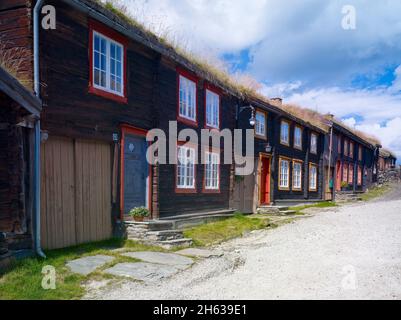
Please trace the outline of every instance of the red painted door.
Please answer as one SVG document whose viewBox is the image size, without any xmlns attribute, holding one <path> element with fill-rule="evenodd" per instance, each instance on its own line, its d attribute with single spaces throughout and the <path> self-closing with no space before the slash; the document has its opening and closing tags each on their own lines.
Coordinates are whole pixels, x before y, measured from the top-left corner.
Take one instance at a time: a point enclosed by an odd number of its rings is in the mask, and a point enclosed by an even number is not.
<svg viewBox="0 0 401 320">
<path fill-rule="evenodd" d="M 338 161 L 336 167 L 336 191 L 340 191 L 341 189 L 341 163 L 342 162 Z"/>
<path fill-rule="evenodd" d="M 260 198 L 261 204 L 267 205 L 265 204 L 270 204 L 270 159 L 268 158 L 262 158 L 261 179 L 261 200 Z"/>
</svg>

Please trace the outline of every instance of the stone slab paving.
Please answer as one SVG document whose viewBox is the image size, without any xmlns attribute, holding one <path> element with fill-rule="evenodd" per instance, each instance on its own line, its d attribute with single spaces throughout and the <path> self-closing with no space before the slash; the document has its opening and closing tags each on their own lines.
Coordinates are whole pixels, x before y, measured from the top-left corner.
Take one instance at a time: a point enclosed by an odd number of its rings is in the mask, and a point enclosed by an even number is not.
<svg viewBox="0 0 401 320">
<path fill-rule="evenodd" d="M 219 257 L 223 256 L 223 252 L 219 251 L 208 250 L 204 249 L 191 248 L 187 248 L 176 252 L 176 254 L 182 255 L 185 256 L 190 256 L 200 258 L 204 258 Z"/>
<path fill-rule="evenodd" d="M 66 266 L 70 268 L 72 272 L 77 273 L 83 275 L 87 275 L 99 268 L 110 262 L 115 259 L 114 258 L 114 257 L 103 255 L 98 255 L 94 256 L 90 256 L 81 258 L 67 262 Z"/>
<path fill-rule="evenodd" d="M 136 263 L 121 263 L 117 264 L 111 268 L 105 270 L 104 272 L 112 275 L 132 278 L 136 280 L 140 280 L 146 282 L 150 282 L 159 280 L 171 276 L 180 271 L 180 269 L 170 265 L 165 265 L 157 264 L 142 262 Z"/>
<path fill-rule="evenodd" d="M 139 259 L 146 262 L 162 265 L 166 265 L 173 266 L 179 269 L 185 269 L 191 266 L 194 262 L 191 258 L 185 257 L 181 255 L 171 253 L 153 252 L 149 252 L 145 251 L 143 252 L 130 252 L 122 254 L 124 256 Z"/>
</svg>

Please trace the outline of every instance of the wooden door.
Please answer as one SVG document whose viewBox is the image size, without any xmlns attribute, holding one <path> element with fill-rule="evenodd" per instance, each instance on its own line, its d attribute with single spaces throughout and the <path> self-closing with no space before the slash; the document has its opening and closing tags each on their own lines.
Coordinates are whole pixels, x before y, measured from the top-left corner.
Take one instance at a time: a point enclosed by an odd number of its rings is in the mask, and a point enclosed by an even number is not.
<svg viewBox="0 0 401 320">
<path fill-rule="evenodd" d="M 132 208 L 139 207 L 146 207 L 146 202 L 147 190 L 146 183 L 149 173 L 146 157 L 146 143 L 145 138 L 127 134 L 124 141 L 124 213 L 127 214 Z"/>
<path fill-rule="evenodd" d="M 341 189 L 341 163 L 339 160 L 336 165 L 336 191 L 340 191 Z"/>
<path fill-rule="evenodd" d="M 108 239 L 112 234 L 111 211 L 111 148 L 110 144 L 91 141 L 77 140 L 59 137 L 51 137 L 41 145 L 41 235 L 43 248 L 48 249 L 62 248 L 83 243 Z"/>
<path fill-rule="evenodd" d="M 265 157 L 261 157 L 261 168 L 260 189 L 260 204 L 262 205 L 266 205 L 270 204 L 270 158 Z"/>
</svg>

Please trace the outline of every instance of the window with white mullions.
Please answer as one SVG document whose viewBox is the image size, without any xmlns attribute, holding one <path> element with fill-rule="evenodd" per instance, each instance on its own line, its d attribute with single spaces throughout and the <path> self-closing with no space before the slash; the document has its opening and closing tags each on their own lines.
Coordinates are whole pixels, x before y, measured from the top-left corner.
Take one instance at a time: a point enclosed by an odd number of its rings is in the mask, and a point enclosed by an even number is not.
<svg viewBox="0 0 401 320">
<path fill-rule="evenodd" d="M 301 127 L 295 126 L 294 133 L 294 147 L 300 149 L 302 149 L 302 131 Z"/>
<path fill-rule="evenodd" d="M 316 154 L 317 154 L 317 142 L 318 138 L 316 134 L 312 133 L 311 135 L 310 152 Z"/>
<path fill-rule="evenodd" d="M 207 89 L 206 92 L 206 125 L 210 127 L 217 128 L 219 128 L 219 123 L 220 103 L 220 99 L 219 95 Z"/>
<path fill-rule="evenodd" d="M 302 164 L 299 162 L 294 162 L 293 165 L 293 189 L 297 190 L 301 190 L 302 188 Z"/>
<path fill-rule="evenodd" d="M 207 152 L 206 151 L 205 158 L 205 189 L 208 190 L 218 190 L 220 181 L 218 180 L 220 179 L 219 175 L 220 155 L 219 153 Z"/>
<path fill-rule="evenodd" d="M 279 183 L 279 187 L 284 189 L 288 189 L 289 187 L 289 161 L 287 160 L 280 160 L 280 164 Z"/>
<path fill-rule="evenodd" d="M 309 176 L 309 186 L 310 190 L 315 191 L 317 190 L 317 166 L 315 165 L 310 165 Z"/>
<path fill-rule="evenodd" d="M 255 121 L 256 119 L 255 126 L 255 134 L 258 136 L 266 138 L 266 115 L 264 112 L 258 111 L 256 112 Z"/>
<path fill-rule="evenodd" d="M 289 145 L 289 136 L 290 124 L 286 121 L 282 120 L 284 121 L 281 121 L 280 132 L 280 141 L 282 144 Z"/>
<path fill-rule="evenodd" d="M 93 32 L 93 83 L 94 87 L 108 92 L 123 96 L 123 90 L 124 86 L 123 79 L 123 46 L 120 44 L 104 36 L 97 32 Z"/>
<path fill-rule="evenodd" d="M 181 75 L 179 77 L 179 116 L 196 122 L 196 83 L 188 79 Z"/>
<path fill-rule="evenodd" d="M 178 161 L 177 166 L 177 187 L 184 189 L 195 189 L 195 149 L 187 147 L 180 146 L 177 150 Z"/>
</svg>

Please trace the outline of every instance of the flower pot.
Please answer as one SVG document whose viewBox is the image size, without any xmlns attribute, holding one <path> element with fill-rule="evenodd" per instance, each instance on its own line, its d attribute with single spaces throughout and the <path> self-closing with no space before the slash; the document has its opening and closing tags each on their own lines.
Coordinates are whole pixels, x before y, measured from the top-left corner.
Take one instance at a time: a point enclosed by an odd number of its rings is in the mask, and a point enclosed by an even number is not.
<svg viewBox="0 0 401 320">
<path fill-rule="evenodd" d="M 134 221 L 139 222 L 143 222 L 144 221 L 144 217 L 142 216 L 143 217 L 139 216 L 134 216 Z"/>
</svg>

